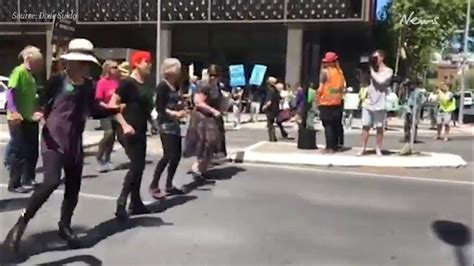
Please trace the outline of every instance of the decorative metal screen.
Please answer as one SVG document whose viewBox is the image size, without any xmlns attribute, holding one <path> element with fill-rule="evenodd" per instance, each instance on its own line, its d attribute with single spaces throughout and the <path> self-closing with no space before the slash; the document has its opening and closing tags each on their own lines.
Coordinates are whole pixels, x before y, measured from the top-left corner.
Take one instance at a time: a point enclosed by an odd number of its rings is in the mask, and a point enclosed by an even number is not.
<svg viewBox="0 0 474 266">
<path fill-rule="evenodd" d="M 79 0 L 79 20 L 87 22 L 111 22 L 115 21 L 120 22 L 128 22 L 139 21 L 139 0 Z"/>
<path fill-rule="evenodd" d="M 363 13 L 365 15 L 363 1 L 369 0 L 161 0 L 161 20 L 169 23 L 178 22 L 209 21 L 214 22 L 249 21 L 261 22 L 270 21 L 275 22 L 279 21 L 284 22 L 299 21 L 328 20 L 361 19 Z M 151 22 L 157 22 L 157 0 L 0 0 L 0 22 L 12 22 L 17 21 L 18 13 L 22 15 L 27 14 L 37 14 L 34 18 L 28 18 L 22 17 L 21 22 L 51 22 L 54 13 L 78 14 L 79 22 L 91 23 L 116 22 L 128 23 Z"/>
<path fill-rule="evenodd" d="M 211 0 L 211 16 L 212 20 L 223 20 L 227 21 L 238 20 L 278 20 L 284 18 L 284 8 L 285 0 Z"/>
<path fill-rule="evenodd" d="M 3 22 L 12 22 L 17 21 L 16 17 L 18 14 L 18 7 L 17 0 L 1 0 L 0 13 L 0 21 Z"/>
<path fill-rule="evenodd" d="M 20 14 L 23 16 L 34 15 L 25 19 L 21 18 L 21 22 L 49 22 L 53 21 L 53 15 L 58 15 L 65 16 L 70 15 L 77 14 L 76 9 L 76 0 L 20 0 Z"/>
<path fill-rule="evenodd" d="M 357 18 L 361 18 L 362 6 L 362 0 L 288 0 L 288 4 L 287 17 L 288 20 L 296 19 L 300 20 L 313 19 L 334 19 Z"/>
</svg>

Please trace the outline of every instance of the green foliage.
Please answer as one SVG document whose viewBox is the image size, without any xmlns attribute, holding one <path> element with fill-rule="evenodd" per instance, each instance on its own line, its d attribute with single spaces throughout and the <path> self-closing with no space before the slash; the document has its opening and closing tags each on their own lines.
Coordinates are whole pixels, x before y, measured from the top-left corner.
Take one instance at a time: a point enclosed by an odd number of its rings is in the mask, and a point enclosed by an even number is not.
<svg viewBox="0 0 474 266">
<path fill-rule="evenodd" d="M 467 2 L 466 0 L 395 0 L 390 8 L 390 24 L 392 33 L 401 34 L 402 38 L 402 43 L 406 51 L 410 74 L 412 77 L 421 75 L 426 71 L 430 64 L 432 54 L 435 49 L 440 49 L 443 45 L 452 35 L 455 30 L 458 29 L 465 19 L 465 13 Z M 420 21 L 425 21 L 428 23 L 420 23 Z"/>
</svg>

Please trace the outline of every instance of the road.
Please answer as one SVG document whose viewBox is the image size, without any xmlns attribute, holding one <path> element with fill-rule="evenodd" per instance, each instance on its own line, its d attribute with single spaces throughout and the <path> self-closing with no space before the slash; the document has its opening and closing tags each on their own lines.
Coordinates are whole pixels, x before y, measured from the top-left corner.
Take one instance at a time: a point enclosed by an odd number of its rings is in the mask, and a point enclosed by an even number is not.
<svg viewBox="0 0 474 266">
<path fill-rule="evenodd" d="M 75 228 L 83 238 L 85 249 L 68 250 L 55 232 L 62 195 L 61 188 L 55 193 L 32 221 L 26 232 L 22 255 L 15 261 L 26 265 L 51 263 L 55 264 L 78 263 L 93 265 L 397 265 L 464 265 L 457 262 L 454 249 L 439 239 L 433 227 L 436 221 L 443 220 L 460 223 L 469 228 L 473 228 L 472 138 L 463 137 L 449 143 L 435 142 L 426 137 L 423 143 L 416 146 L 423 150 L 459 153 L 469 163 L 469 167 L 460 169 L 377 169 L 310 168 L 243 164 L 228 164 L 216 167 L 211 173 L 216 182 L 198 187 L 188 195 L 170 198 L 163 202 L 153 202 L 146 191 L 159 155 L 149 155 L 142 188 L 142 196 L 157 213 L 134 218 L 126 224 L 118 224 L 113 216 L 116 201 L 126 170 L 121 170 L 99 175 L 95 170 L 96 164 L 91 152 L 87 158 L 80 201 L 73 220 Z M 26 198 L 6 192 L 6 172 L 2 169 L 0 192 L 0 237 L 4 238 L 25 205 Z M 233 147 L 245 147 L 266 138 L 263 130 L 228 131 L 228 146 Z M 183 159 L 176 176 L 176 185 L 188 184 L 192 180 L 186 173 L 192 162 Z M 115 163 L 127 162 L 120 148 L 112 155 Z M 397 135 L 386 140 L 386 146 L 400 147 Z M 468 259 L 474 252 L 470 245 L 458 253 Z M 358 135 L 347 136 L 347 145 L 358 145 Z M 455 228 L 442 228 L 451 236 L 458 236 Z"/>
</svg>

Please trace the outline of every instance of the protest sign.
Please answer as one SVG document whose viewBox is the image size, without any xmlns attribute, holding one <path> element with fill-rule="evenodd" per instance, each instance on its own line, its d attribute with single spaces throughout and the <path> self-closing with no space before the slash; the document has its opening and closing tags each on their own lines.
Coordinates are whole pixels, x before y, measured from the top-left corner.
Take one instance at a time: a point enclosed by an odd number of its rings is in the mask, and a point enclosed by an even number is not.
<svg viewBox="0 0 474 266">
<path fill-rule="evenodd" d="M 244 86 L 246 85 L 245 74 L 244 70 L 244 66 L 241 64 L 239 65 L 231 65 L 229 66 L 230 84 L 231 87 Z"/>
<path fill-rule="evenodd" d="M 257 65 L 259 64 L 255 65 L 252 72 L 251 77 L 248 84 L 260 86 L 262 83 L 266 74 L 267 66 L 263 65 Z"/>
<path fill-rule="evenodd" d="M 344 102 L 344 109 L 347 110 L 357 110 L 359 107 L 359 95 L 356 93 L 348 93 L 345 95 Z"/>
</svg>

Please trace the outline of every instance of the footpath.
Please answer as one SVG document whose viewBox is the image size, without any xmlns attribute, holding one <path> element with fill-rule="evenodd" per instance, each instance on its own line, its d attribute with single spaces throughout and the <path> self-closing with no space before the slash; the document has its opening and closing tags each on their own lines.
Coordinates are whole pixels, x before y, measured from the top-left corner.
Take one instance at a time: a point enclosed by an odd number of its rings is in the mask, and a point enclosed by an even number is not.
<svg viewBox="0 0 474 266">
<path fill-rule="evenodd" d="M 321 149 L 315 150 L 299 150 L 296 143 L 280 142 L 271 142 L 263 141 L 249 147 L 229 155 L 229 159 L 236 163 L 256 163 L 286 165 L 323 166 L 358 167 L 366 166 L 371 167 L 390 167 L 413 168 L 436 168 L 443 167 L 456 168 L 466 166 L 466 162 L 459 155 L 444 153 L 421 152 L 408 156 L 402 156 L 398 150 L 383 150 L 384 156 L 377 156 L 373 150 L 369 150 L 367 155 L 361 156 L 356 156 L 361 148 L 349 148 L 341 152 L 333 154 L 325 154 L 321 153 Z"/>
</svg>

